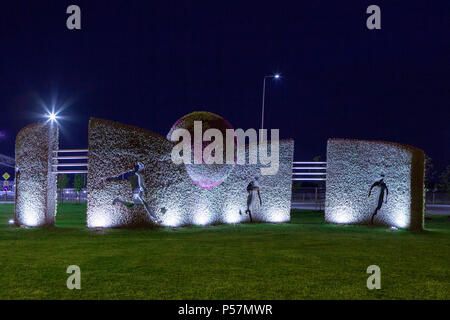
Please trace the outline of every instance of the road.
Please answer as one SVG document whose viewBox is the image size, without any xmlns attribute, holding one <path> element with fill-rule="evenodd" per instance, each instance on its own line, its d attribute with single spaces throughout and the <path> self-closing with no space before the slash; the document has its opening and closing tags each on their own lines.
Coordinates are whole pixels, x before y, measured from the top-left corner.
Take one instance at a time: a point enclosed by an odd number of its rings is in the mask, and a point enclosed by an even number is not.
<svg viewBox="0 0 450 320">
<path fill-rule="evenodd" d="M 426 214 L 427 214 L 450 215 L 450 205 L 449 205 L 430 204 L 426 205 Z M 299 209 L 319 210 L 323 210 L 324 208 L 324 203 L 318 204 L 317 204 L 313 202 L 293 202 L 292 204 L 292 208 Z"/>
</svg>

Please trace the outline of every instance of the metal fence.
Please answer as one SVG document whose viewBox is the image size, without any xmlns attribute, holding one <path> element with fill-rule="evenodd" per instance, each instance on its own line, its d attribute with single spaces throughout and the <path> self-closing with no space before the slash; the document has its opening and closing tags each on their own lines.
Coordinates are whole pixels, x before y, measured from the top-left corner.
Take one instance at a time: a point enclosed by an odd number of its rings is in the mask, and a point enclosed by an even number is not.
<svg viewBox="0 0 450 320">
<path fill-rule="evenodd" d="M 428 204 L 450 204 L 450 193 L 440 192 L 434 192 L 430 191 L 426 193 L 426 197 L 425 197 L 427 205 Z"/>
<path fill-rule="evenodd" d="M 325 187 L 319 187 L 315 188 L 313 187 L 302 187 L 292 191 L 292 202 L 303 202 L 307 203 L 309 202 L 313 203 L 318 202 L 325 202 Z M 450 194 L 443 192 L 435 192 L 427 191 L 425 197 L 426 204 L 450 204 Z"/>
<path fill-rule="evenodd" d="M 77 193 L 75 189 L 71 188 L 66 188 L 68 189 L 58 190 L 57 193 L 57 201 L 61 203 L 64 202 L 86 202 L 87 200 L 87 191 L 88 190 L 84 189 L 78 193 Z M 6 203 L 14 202 L 15 198 L 15 194 L 14 191 L 0 191 L 0 203 L 3 202 L 8 202 Z"/>
<path fill-rule="evenodd" d="M 87 190 L 85 189 L 77 193 L 75 189 L 71 188 L 67 188 L 62 190 L 58 190 L 57 194 L 57 198 L 58 202 L 86 202 L 87 200 Z"/>
<path fill-rule="evenodd" d="M 14 202 L 15 196 L 13 191 L 1 191 L 0 194 L 0 202 Z"/>
<path fill-rule="evenodd" d="M 292 191 L 292 202 L 307 203 L 316 203 L 320 204 L 325 202 L 325 187 L 300 187 Z M 58 190 L 57 195 L 58 202 L 87 202 L 87 190 L 85 189 L 78 193 L 72 188 L 66 188 L 68 189 Z M 450 194 L 443 192 L 426 192 L 426 204 L 450 204 Z M 14 191 L 0 191 L 0 202 L 14 202 Z"/>
<path fill-rule="evenodd" d="M 313 202 L 324 201 L 325 199 L 325 188 L 323 187 L 303 187 L 292 191 L 292 202 Z"/>
</svg>

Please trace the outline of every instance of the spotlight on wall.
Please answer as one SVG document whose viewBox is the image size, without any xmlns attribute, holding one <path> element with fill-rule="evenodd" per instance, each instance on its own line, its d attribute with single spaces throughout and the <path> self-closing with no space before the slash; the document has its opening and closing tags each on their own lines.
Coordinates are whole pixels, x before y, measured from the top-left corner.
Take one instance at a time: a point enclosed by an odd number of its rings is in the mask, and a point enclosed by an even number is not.
<svg viewBox="0 0 450 320">
<path fill-rule="evenodd" d="M 110 223 L 108 223 L 108 220 L 106 214 L 102 211 L 100 211 L 88 221 L 88 227 L 93 228 L 105 228 L 110 227 Z"/>
</svg>

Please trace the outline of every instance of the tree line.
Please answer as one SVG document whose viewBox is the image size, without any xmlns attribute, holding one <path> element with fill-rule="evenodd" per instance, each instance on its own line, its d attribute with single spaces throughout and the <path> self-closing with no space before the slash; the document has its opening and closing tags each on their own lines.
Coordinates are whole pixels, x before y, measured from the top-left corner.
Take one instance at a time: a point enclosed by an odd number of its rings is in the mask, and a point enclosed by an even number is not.
<svg viewBox="0 0 450 320">
<path fill-rule="evenodd" d="M 80 193 L 85 186 L 85 178 L 83 174 L 76 174 L 74 175 L 73 184 L 73 188 L 75 189 L 77 198 L 77 203 L 80 203 Z M 57 180 L 57 188 L 60 195 L 61 202 L 63 202 L 64 198 L 62 193 L 64 189 L 68 187 L 71 181 L 70 182 L 70 177 L 66 174 L 59 174 Z"/>
</svg>

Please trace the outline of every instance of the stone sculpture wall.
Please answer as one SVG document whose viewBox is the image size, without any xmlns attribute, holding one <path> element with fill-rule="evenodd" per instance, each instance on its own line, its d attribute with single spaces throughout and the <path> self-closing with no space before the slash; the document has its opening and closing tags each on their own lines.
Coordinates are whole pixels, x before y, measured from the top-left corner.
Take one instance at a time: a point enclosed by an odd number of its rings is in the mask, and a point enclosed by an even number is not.
<svg viewBox="0 0 450 320">
<path fill-rule="evenodd" d="M 56 182 L 57 176 L 51 172 L 53 163 L 52 156 L 53 150 L 58 150 L 58 130 L 56 124 L 49 122 L 45 123 L 33 124 L 22 129 L 18 134 L 16 138 L 15 155 L 16 163 L 15 224 L 33 227 L 54 224 L 56 209 Z"/>
<path fill-rule="evenodd" d="M 368 197 L 370 187 L 382 178 L 388 189 L 387 203 L 383 203 L 374 218 L 374 224 L 385 225 L 414 230 L 422 230 L 424 217 L 424 151 L 413 147 L 388 142 L 342 139 L 329 139 L 327 146 L 327 170 L 325 218 L 327 222 L 342 224 L 370 224 L 372 216 L 378 206 L 380 187 L 376 185 L 373 189 L 370 197 Z"/>
<path fill-rule="evenodd" d="M 105 120 L 91 119 L 89 126 L 88 198 L 87 221 L 88 227 L 131 227 L 151 223 L 143 206 L 127 206 L 120 201 L 133 203 L 132 187 L 130 181 L 108 181 L 107 179 L 133 170 L 138 161 L 146 167 L 142 172 L 145 188 L 144 197 L 154 213 L 162 215 L 162 226 L 201 225 L 224 223 L 239 223 L 249 219 L 248 215 L 240 215 L 239 211 L 245 212 L 247 197 L 247 185 L 256 176 L 260 175 L 260 165 L 236 165 L 223 183 L 211 189 L 203 189 L 194 184 L 187 172 L 184 164 L 176 165 L 171 161 L 171 151 L 175 144 L 164 137 L 143 129 Z M 254 220 L 269 222 L 286 222 L 290 220 L 291 183 L 293 152 L 293 140 L 280 141 L 280 149 L 279 172 L 274 176 L 260 176 L 262 207 L 253 214 Z M 247 148 L 255 148 L 258 146 L 254 145 Z"/>
</svg>

